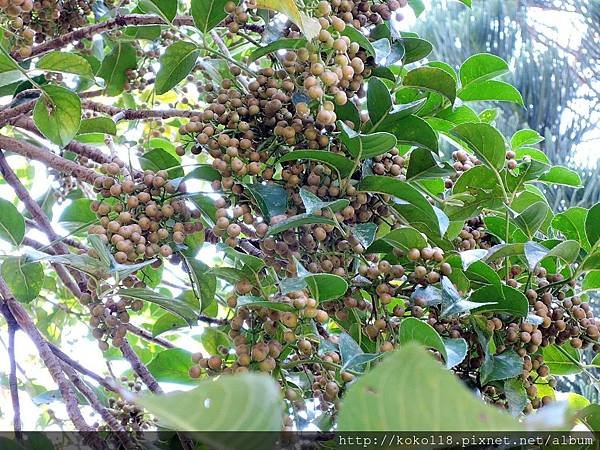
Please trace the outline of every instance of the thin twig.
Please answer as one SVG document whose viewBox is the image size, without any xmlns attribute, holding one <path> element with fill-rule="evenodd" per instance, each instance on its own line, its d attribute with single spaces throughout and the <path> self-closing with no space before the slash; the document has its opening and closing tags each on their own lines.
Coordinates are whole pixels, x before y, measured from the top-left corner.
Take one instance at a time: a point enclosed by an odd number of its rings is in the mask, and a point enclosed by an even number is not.
<svg viewBox="0 0 600 450">
<path fill-rule="evenodd" d="M 120 120 L 135 120 L 155 118 L 168 119 L 168 118 L 179 117 L 189 118 L 202 115 L 202 111 L 173 109 L 157 110 L 151 110 L 143 109 L 139 110 L 133 109 L 126 109 L 91 101 L 83 101 L 82 104 L 83 108 L 113 116 L 113 120 L 117 121 L 117 114 Z"/>
<path fill-rule="evenodd" d="M 10 368 L 9 379 L 9 387 L 11 395 L 11 399 L 13 410 L 13 424 L 16 440 L 22 440 L 22 430 L 20 406 L 17 376 L 16 374 L 17 366 L 15 355 L 15 333 L 19 327 L 16 321 L 5 302 L 0 301 L 0 312 L 4 317 L 8 326 L 8 342 L 7 351 L 9 359 Z"/>
</svg>

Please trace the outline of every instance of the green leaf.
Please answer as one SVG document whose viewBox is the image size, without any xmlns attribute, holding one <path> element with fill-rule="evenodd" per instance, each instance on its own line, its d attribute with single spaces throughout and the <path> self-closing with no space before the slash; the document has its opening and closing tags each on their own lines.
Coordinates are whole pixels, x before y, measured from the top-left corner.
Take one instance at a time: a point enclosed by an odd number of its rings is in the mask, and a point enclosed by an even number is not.
<svg viewBox="0 0 600 450">
<path fill-rule="evenodd" d="M 408 5 L 412 8 L 415 15 L 415 17 L 419 17 L 425 10 L 426 9 L 424 4 L 422 0 L 408 0 Z"/>
<path fill-rule="evenodd" d="M 191 0 L 191 14 L 193 17 L 195 25 L 203 34 L 205 34 L 215 27 L 227 17 L 227 14 L 224 8 L 228 0 Z"/>
<path fill-rule="evenodd" d="M 403 144 L 425 148 L 435 153 L 438 151 L 438 138 L 434 130 L 426 121 L 415 115 L 409 115 L 396 120 L 397 115 L 391 114 L 378 129 L 389 132 L 395 136 L 399 144 Z"/>
<path fill-rule="evenodd" d="M 204 164 L 196 167 L 191 171 L 183 177 L 183 181 L 192 180 L 202 180 L 211 182 L 217 180 L 221 180 L 221 175 L 212 165 Z"/>
<path fill-rule="evenodd" d="M 404 55 L 402 59 L 404 64 L 409 64 L 420 60 L 428 56 L 432 52 L 433 48 L 431 43 L 423 39 L 416 37 L 403 37 L 401 41 L 405 51 Z"/>
<path fill-rule="evenodd" d="M 124 42 L 120 42 L 114 46 L 112 51 L 104 59 L 97 75 L 104 79 L 106 84 L 105 95 L 110 96 L 116 96 L 122 93 L 127 79 L 126 71 L 137 69 L 137 54 L 135 49 L 131 44 Z"/>
<path fill-rule="evenodd" d="M 8 53 L 4 51 L 0 51 L 0 73 L 4 73 L 8 72 L 17 71 L 20 73 L 20 67 L 16 61 L 11 57 L 10 57 Z"/>
<path fill-rule="evenodd" d="M 73 53 L 57 51 L 53 51 L 42 56 L 36 65 L 37 69 L 54 72 L 69 73 L 78 75 L 89 78 L 93 80 L 94 74 L 92 68 L 87 60 L 81 56 Z"/>
<path fill-rule="evenodd" d="M 514 218 L 515 222 L 531 239 L 545 220 L 550 209 L 546 202 L 536 202 L 528 207 Z"/>
<path fill-rule="evenodd" d="M 459 72 L 460 78 L 463 88 L 473 83 L 492 79 L 509 71 L 508 64 L 500 57 L 487 53 L 481 53 L 469 57 L 461 66 Z"/>
<path fill-rule="evenodd" d="M 262 297 L 247 295 L 237 297 L 237 307 L 258 308 L 265 308 L 280 311 L 295 311 L 295 309 L 292 305 L 285 303 L 265 300 Z"/>
<path fill-rule="evenodd" d="M 175 178 L 184 176 L 183 168 L 180 165 L 180 160 L 171 153 L 161 148 L 155 148 L 139 157 L 140 166 L 145 170 L 159 171 L 160 170 L 168 170 L 169 176 Z"/>
<path fill-rule="evenodd" d="M 502 380 L 517 377 L 523 373 L 523 359 L 512 349 L 498 355 L 487 356 L 480 370 L 481 384 L 487 384 L 493 381 Z"/>
<path fill-rule="evenodd" d="M 600 431 L 600 405 L 596 404 L 591 404 L 582 410 L 578 412 L 578 417 L 585 425 L 590 431 L 596 432 Z"/>
<path fill-rule="evenodd" d="M 494 169 L 499 170 L 503 168 L 505 163 L 506 152 L 504 139 L 501 133 L 496 129 L 490 125 L 485 123 L 465 123 L 457 126 L 451 130 L 452 134 L 468 144 L 469 148 L 488 166 Z"/>
<path fill-rule="evenodd" d="M 398 331 L 398 342 L 402 345 L 412 342 L 418 343 L 426 347 L 436 350 L 441 354 L 445 361 L 447 361 L 447 355 L 446 348 L 442 339 L 436 330 L 429 324 L 413 317 L 406 317 L 400 323 L 400 327 Z"/>
<path fill-rule="evenodd" d="M 600 240 L 600 203 L 597 203 L 589 209 L 585 222 L 585 229 L 587 238 L 591 246 L 595 246 Z"/>
<path fill-rule="evenodd" d="M 0 271 L 4 280 L 12 292 L 16 300 L 22 303 L 29 303 L 37 297 L 43 285 L 44 279 L 44 273 L 42 264 L 38 262 L 26 263 L 24 257 L 8 257 L 3 262 Z"/>
<path fill-rule="evenodd" d="M 265 219 L 268 223 L 272 217 L 279 215 L 284 214 L 287 209 L 288 201 L 288 195 L 286 190 L 278 185 L 274 184 L 248 184 L 244 186 L 254 198 Z"/>
<path fill-rule="evenodd" d="M 220 330 L 216 328 L 212 327 L 206 327 L 203 331 L 200 337 L 200 341 L 205 350 L 211 355 L 220 355 L 219 348 L 222 347 L 229 348 L 232 344 L 231 338 L 227 334 Z"/>
<path fill-rule="evenodd" d="M 200 301 L 200 310 L 203 311 L 214 301 L 217 284 L 216 276 L 210 272 L 210 268 L 204 263 L 190 256 L 190 255 L 196 252 L 193 251 L 184 255 L 185 262 L 189 272 L 193 285 L 194 292 L 196 296 Z"/>
<path fill-rule="evenodd" d="M 148 289 L 138 288 L 127 288 L 118 290 L 121 297 L 126 297 L 145 301 L 156 304 L 167 311 L 177 315 L 184 319 L 190 326 L 197 322 L 197 314 L 184 300 L 177 298 L 170 298 Z"/>
<path fill-rule="evenodd" d="M 345 123 L 338 121 L 337 126 L 340 131 L 340 138 L 348 151 L 354 158 L 359 160 L 368 159 L 382 154 L 387 152 L 395 146 L 397 142 L 395 136 L 386 132 L 378 132 L 366 134 L 358 133 L 348 127 Z"/>
<path fill-rule="evenodd" d="M 316 274 L 310 274 L 303 277 L 314 299 L 320 302 L 339 298 L 345 294 L 349 284 L 341 277 L 336 275 L 323 273 L 318 273 Z"/>
<path fill-rule="evenodd" d="M 469 85 L 459 91 L 458 96 L 462 101 L 503 101 L 515 103 L 524 107 L 524 101 L 519 91 L 513 86 L 505 82 L 496 80 L 489 80 L 469 84 Z"/>
<path fill-rule="evenodd" d="M 511 138 L 511 146 L 513 149 L 517 149 L 521 147 L 534 145 L 538 143 L 543 141 L 544 139 L 537 131 L 529 129 L 521 129 L 513 134 Z"/>
<path fill-rule="evenodd" d="M 74 232 L 86 225 L 97 221 L 98 220 L 95 214 L 90 207 L 93 200 L 85 198 L 82 198 L 71 201 L 69 205 L 64 208 L 58 221 L 64 228 L 71 232 Z"/>
<path fill-rule="evenodd" d="M 378 226 L 374 223 L 360 223 L 350 228 L 352 233 L 352 234 L 361 245 L 366 249 L 372 244 L 375 239 Z"/>
<path fill-rule="evenodd" d="M 293 151 L 286 154 L 279 159 L 280 162 L 299 160 L 303 159 L 321 162 L 337 170 L 342 178 L 348 177 L 351 173 L 354 167 L 354 162 L 341 154 L 333 153 L 328 151 L 312 150 L 296 150 L 298 151 Z"/>
<path fill-rule="evenodd" d="M 542 349 L 542 353 L 544 358 L 544 362 L 548 367 L 552 375 L 571 375 L 579 373 L 581 370 L 580 366 L 577 364 L 581 362 L 581 355 L 579 351 L 567 343 L 559 347 L 555 344 L 550 345 Z"/>
<path fill-rule="evenodd" d="M 225 254 L 229 258 L 236 262 L 240 262 L 253 271 L 251 272 L 258 272 L 265 266 L 265 262 L 263 259 L 238 251 L 223 243 L 217 245 L 217 249 Z"/>
<path fill-rule="evenodd" d="M 166 312 L 157 318 L 152 326 L 152 335 L 156 337 L 165 332 L 181 328 L 188 326 L 185 320 L 173 314 Z"/>
<path fill-rule="evenodd" d="M 0 215 L 0 239 L 8 242 L 15 246 L 19 246 L 23 240 L 25 232 L 25 223 L 24 218 L 14 205 L 6 199 L 0 198 L 0 210 L 3 212 Z"/>
<path fill-rule="evenodd" d="M 539 181 L 550 184 L 554 184 L 567 186 L 574 187 L 578 188 L 582 186 L 581 179 L 579 175 L 576 171 L 560 166 L 555 166 L 550 168 L 548 172 L 539 177 Z"/>
<path fill-rule="evenodd" d="M 523 381 L 517 378 L 504 381 L 504 391 L 508 404 L 510 414 L 514 417 L 518 417 L 526 406 L 528 401 L 528 396 L 524 386 Z"/>
<path fill-rule="evenodd" d="M 359 111 L 356 105 L 352 102 L 346 102 L 344 105 L 335 104 L 335 112 L 338 119 L 344 121 L 350 121 L 354 125 L 354 129 L 360 129 L 361 125 L 361 120 Z"/>
<path fill-rule="evenodd" d="M 412 248 L 422 248 L 427 246 L 427 241 L 423 234 L 411 227 L 404 226 L 393 230 L 378 240 L 368 249 L 369 253 L 385 252 L 395 248 L 400 249 L 406 252 Z"/>
<path fill-rule="evenodd" d="M 445 338 L 443 340 L 446 351 L 447 356 L 446 361 L 446 366 L 449 370 L 462 362 L 466 356 L 468 352 L 468 345 L 465 339 L 461 338 Z"/>
<path fill-rule="evenodd" d="M 529 308 L 527 299 L 521 291 L 506 285 L 499 286 L 491 284 L 480 288 L 472 293 L 468 300 L 475 303 L 485 303 L 494 302 L 494 304 L 487 304 L 475 309 L 476 312 L 506 312 L 519 317 L 526 317 Z"/>
<path fill-rule="evenodd" d="M 380 122 L 388 113 L 392 107 L 392 101 L 389 89 L 387 87 L 379 78 L 371 77 L 368 82 L 367 101 L 367 106 L 370 119 L 372 123 Z"/>
<path fill-rule="evenodd" d="M 245 449 L 251 450 L 268 448 L 273 445 L 282 426 L 283 408 L 279 385 L 268 375 L 252 374 L 225 375 L 200 381 L 197 388 L 183 392 L 177 391 L 161 395 L 147 394 L 137 398 L 136 402 L 159 420 L 159 425 L 168 429 L 189 432 L 198 431 L 193 435 L 212 448 Z M 235 431 L 269 431 L 277 433 L 251 435 L 246 433 L 235 435 Z M 201 433 L 211 431 L 228 432 L 226 433 Z"/>
<path fill-rule="evenodd" d="M 177 14 L 177 10 L 178 2 L 170 0 L 139 0 L 138 5 L 143 11 L 148 12 L 154 12 L 156 13 L 168 22 L 171 22 Z"/>
<path fill-rule="evenodd" d="M 586 274 L 583 280 L 581 287 L 583 291 L 600 290 L 600 270 L 594 270 L 596 271 L 591 271 Z"/>
<path fill-rule="evenodd" d="M 339 211 L 343 209 L 349 205 L 349 200 L 345 199 L 340 199 L 332 201 L 326 202 L 323 201 L 317 196 L 305 188 L 300 188 L 299 194 L 303 202 L 305 209 L 308 214 L 312 214 L 316 212 L 320 211 L 324 209 L 329 209 L 334 213 Z"/>
<path fill-rule="evenodd" d="M 440 68 L 423 66 L 409 71 L 403 79 L 403 85 L 406 86 L 414 87 L 441 94 L 453 103 L 456 97 L 456 81 L 450 74 Z"/>
<path fill-rule="evenodd" d="M 407 181 L 410 181 L 422 179 L 445 177 L 455 173 L 455 171 L 446 161 L 440 166 L 436 160 L 432 152 L 423 148 L 417 148 L 411 151 L 406 177 Z"/>
<path fill-rule="evenodd" d="M 440 234 L 440 228 L 437 216 L 431 205 L 424 196 L 408 183 L 388 177 L 378 176 L 366 176 L 357 186 L 357 190 L 362 191 L 392 195 L 402 202 L 394 205 L 395 209 L 413 226 L 418 229 L 420 224 L 424 224 L 433 231 Z"/>
<path fill-rule="evenodd" d="M 565 238 L 578 241 L 584 250 L 589 250 L 590 246 L 585 229 L 585 223 L 588 213 L 587 209 L 580 207 L 572 207 L 563 212 L 556 214 L 552 220 L 552 228 L 562 233 Z"/>
<path fill-rule="evenodd" d="M 293 0 L 257 0 L 255 5 L 259 8 L 266 9 L 270 9 L 281 13 L 288 17 L 291 21 L 295 23 L 306 38 L 310 41 L 316 38 L 321 28 L 318 19 L 308 16 L 304 11 L 300 11 L 297 3 Z"/>
<path fill-rule="evenodd" d="M 274 235 L 290 229 L 300 227 L 304 225 L 319 224 L 323 224 L 336 225 L 336 222 L 326 217 L 307 213 L 292 216 L 285 220 L 269 227 L 267 235 L 268 236 Z"/>
<path fill-rule="evenodd" d="M 366 52 L 370 56 L 375 57 L 375 50 L 372 44 L 368 38 L 363 33 L 352 26 L 346 26 L 340 34 L 349 38 L 351 42 L 355 42 L 359 44 Z"/>
<path fill-rule="evenodd" d="M 53 85 L 42 86 L 44 94 L 37 101 L 33 113 L 33 119 L 36 126 L 43 135 L 55 144 L 61 147 L 65 147 L 77 135 L 81 120 L 81 102 L 78 95 L 71 91 L 65 88 Z"/>
<path fill-rule="evenodd" d="M 190 352 L 182 349 L 175 348 L 163 350 L 156 354 L 152 360 L 148 363 L 147 367 L 150 372 L 158 381 L 163 382 L 186 384 L 196 384 L 196 381 L 189 376 L 189 370 L 193 364 Z"/>
<path fill-rule="evenodd" d="M 78 131 L 78 135 L 94 133 L 101 133 L 105 134 L 116 135 L 117 131 L 115 122 L 111 118 L 107 117 L 103 117 L 99 116 L 99 117 L 90 118 L 81 120 L 80 126 Z"/>
<path fill-rule="evenodd" d="M 361 377 L 347 389 L 339 414 L 338 431 L 369 432 L 397 430 L 406 431 L 457 431 L 467 429 L 471 432 L 478 431 L 515 431 L 521 429 L 521 425 L 505 413 L 492 406 L 487 405 L 478 398 L 453 374 L 438 363 L 426 352 L 415 345 L 407 345 L 390 355 L 380 364 L 366 375 Z M 415 405 L 428 405 L 421 408 Z"/>
<path fill-rule="evenodd" d="M 249 61 L 251 62 L 256 60 L 270 53 L 273 53 L 283 49 L 296 49 L 304 46 L 308 43 L 305 38 L 299 38 L 295 39 L 291 38 L 282 38 L 274 41 L 265 46 L 256 48 L 249 56 Z"/>
<path fill-rule="evenodd" d="M 196 45 L 182 40 L 175 42 L 166 49 L 160 60 L 160 69 L 156 75 L 155 90 L 158 95 L 168 92 L 180 82 L 185 79 L 195 66 L 197 60 L 200 52 Z"/>
</svg>

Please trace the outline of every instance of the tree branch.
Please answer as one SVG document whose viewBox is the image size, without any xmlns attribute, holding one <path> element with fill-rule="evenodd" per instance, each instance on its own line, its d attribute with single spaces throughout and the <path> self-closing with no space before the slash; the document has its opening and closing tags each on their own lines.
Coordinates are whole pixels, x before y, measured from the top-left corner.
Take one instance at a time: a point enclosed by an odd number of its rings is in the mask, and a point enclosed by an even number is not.
<svg viewBox="0 0 600 450">
<path fill-rule="evenodd" d="M 112 413 L 101 403 L 95 393 L 85 383 L 73 369 L 63 362 L 63 369 L 73 384 L 88 401 L 91 406 L 97 411 L 112 431 L 116 432 L 117 437 L 125 450 L 139 450 L 141 447 L 136 444 L 131 438 L 128 432 Z"/>
<path fill-rule="evenodd" d="M 157 110 L 146 110 L 124 109 L 91 101 L 82 101 L 82 108 L 114 116 L 118 114 L 120 119 L 129 120 L 136 120 L 154 118 L 168 119 L 174 117 L 180 117 L 189 118 L 202 115 L 202 111 L 173 109 Z"/>
<path fill-rule="evenodd" d="M 30 318 L 25 310 L 14 298 L 12 293 L 2 278 L 0 278 L 0 293 L 13 316 L 19 326 L 29 337 L 37 348 L 40 357 L 54 380 L 57 384 L 62 397 L 65 403 L 66 409 L 70 419 L 78 430 L 85 433 L 84 439 L 94 450 L 104 450 L 108 448 L 105 444 L 96 434 L 92 433 L 93 429 L 87 423 L 80 410 L 76 395 L 74 391 L 63 373 L 60 361 L 54 354 L 43 337 Z"/>
<path fill-rule="evenodd" d="M 153 336 L 152 333 L 142 328 L 136 326 L 130 323 L 126 325 L 128 331 L 135 335 L 168 349 L 176 348 L 176 346 L 171 342 L 161 338 Z"/>
<path fill-rule="evenodd" d="M 100 175 L 92 170 L 84 167 L 74 162 L 61 157 L 53 153 L 47 149 L 40 148 L 26 142 L 17 140 L 6 136 L 0 135 L 0 149 L 19 154 L 28 158 L 36 160 L 44 163 L 48 166 L 68 175 L 72 175 L 81 180 L 91 183 Z"/>
<path fill-rule="evenodd" d="M 9 385 L 13 410 L 13 425 L 15 436 L 18 441 L 22 441 L 22 431 L 20 405 L 16 372 L 17 366 L 15 356 L 15 334 L 19 327 L 16 321 L 5 302 L 0 301 L 0 312 L 4 317 L 8 326 L 8 345 L 7 349 L 10 367 L 9 380 Z"/>
<path fill-rule="evenodd" d="M 164 20 L 158 16 L 154 15 L 131 14 L 117 16 L 109 20 L 81 28 L 56 38 L 33 47 L 30 55 L 26 58 L 21 57 L 18 52 L 14 52 L 10 55 L 18 61 L 29 59 L 44 53 L 64 47 L 71 43 L 82 40 L 115 28 L 119 28 L 131 25 L 137 26 L 146 25 L 158 25 L 165 24 Z M 193 19 L 189 16 L 179 16 L 174 18 L 172 24 L 178 26 L 194 26 Z"/>
</svg>

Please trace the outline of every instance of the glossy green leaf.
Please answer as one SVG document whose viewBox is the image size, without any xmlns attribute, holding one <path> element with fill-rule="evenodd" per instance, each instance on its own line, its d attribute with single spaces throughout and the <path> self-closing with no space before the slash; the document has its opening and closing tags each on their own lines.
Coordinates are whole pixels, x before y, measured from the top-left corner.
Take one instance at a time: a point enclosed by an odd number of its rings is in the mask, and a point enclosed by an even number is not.
<svg viewBox="0 0 600 450">
<path fill-rule="evenodd" d="M 173 348 L 160 351 L 154 357 L 148 364 L 147 367 L 150 372 L 158 381 L 163 382 L 186 384 L 196 384 L 195 380 L 191 379 L 188 373 L 193 364 L 190 352 L 182 349 Z"/>
<path fill-rule="evenodd" d="M 95 117 L 81 120 L 80 126 L 78 131 L 78 135 L 94 133 L 101 133 L 105 134 L 116 135 L 117 131 L 115 122 L 111 118 L 99 116 L 100 117 Z"/>
<path fill-rule="evenodd" d="M 167 48 L 160 59 L 160 68 L 156 76 L 155 87 L 156 93 L 160 95 L 169 91 L 188 76 L 194 67 L 199 56 L 200 52 L 196 45 L 185 41 L 176 41 Z"/>
<path fill-rule="evenodd" d="M 58 146 L 63 147 L 70 143 L 77 133 L 81 122 L 81 102 L 78 95 L 68 89 L 53 85 L 48 85 L 41 88 L 45 94 L 40 97 L 36 103 L 33 113 L 33 119 L 37 128 L 45 137 Z"/>
<path fill-rule="evenodd" d="M 177 9 L 178 3 L 171 0 L 140 0 L 138 4 L 141 9 L 148 12 L 153 12 L 158 14 L 164 19 L 169 22 L 173 20 L 177 13 Z"/>
<path fill-rule="evenodd" d="M 491 79 L 508 72 L 508 64 L 500 57 L 487 53 L 480 53 L 470 57 L 461 65 L 459 73 L 463 88 L 468 85 L 475 82 L 479 82 Z"/>
<path fill-rule="evenodd" d="M 537 131 L 529 129 L 523 129 L 514 133 L 512 137 L 510 142 L 513 149 L 517 149 L 524 146 L 531 146 L 543 141 L 544 139 Z"/>
<path fill-rule="evenodd" d="M 232 345 L 232 341 L 230 337 L 225 333 L 217 328 L 211 327 L 206 327 L 203 331 L 200 337 L 200 341 L 205 350 L 211 355 L 218 355 L 222 353 L 219 351 L 220 347 L 228 348 Z"/>
<path fill-rule="evenodd" d="M 439 223 L 438 218 L 431 205 L 424 196 L 408 183 L 395 179 L 390 179 L 389 177 L 367 176 L 357 185 L 357 190 L 375 193 L 379 193 L 391 195 L 402 201 L 394 207 L 405 217 L 409 224 L 417 228 L 419 224 L 425 224 L 426 226 L 439 233 Z"/>
<path fill-rule="evenodd" d="M 579 242 L 584 249 L 589 250 L 590 246 L 585 229 L 585 223 L 588 213 L 587 209 L 580 207 L 572 207 L 563 212 L 556 214 L 552 220 L 552 228 L 557 231 L 561 232 L 565 238 Z"/>
<path fill-rule="evenodd" d="M 407 251 L 413 248 L 422 248 L 427 246 L 427 241 L 423 234 L 411 227 L 404 226 L 391 231 L 379 239 L 369 248 L 369 252 L 383 252 L 391 250 L 391 248 L 395 248 Z"/>
<path fill-rule="evenodd" d="M 237 297 L 237 306 L 240 307 L 242 306 L 250 308 L 265 308 L 280 311 L 295 311 L 295 309 L 292 305 L 285 303 L 273 301 L 268 301 L 260 297 L 247 295 Z"/>
<path fill-rule="evenodd" d="M 274 184 L 250 184 L 244 186 L 254 198 L 268 223 L 272 217 L 279 215 L 284 214 L 287 209 L 288 201 L 288 195 L 286 189 Z"/>
<path fill-rule="evenodd" d="M 127 288 L 119 290 L 119 296 L 124 297 L 141 300 L 156 304 L 167 311 L 177 315 L 184 319 L 190 326 L 196 323 L 197 313 L 182 299 L 167 297 L 161 294 L 151 290 L 142 288 Z"/>
<path fill-rule="evenodd" d="M 504 382 L 504 391 L 508 404 L 510 414 L 514 417 L 516 417 L 520 415 L 528 403 L 528 396 L 524 386 L 523 381 L 517 378 L 509 379 Z"/>
<path fill-rule="evenodd" d="M 580 188 L 582 185 L 581 179 L 579 175 L 576 171 L 560 166 L 555 166 L 551 168 L 546 173 L 539 177 L 539 181 L 551 184 L 561 185 Z"/>
<path fill-rule="evenodd" d="M 340 154 L 333 153 L 328 151 L 314 150 L 297 150 L 285 154 L 285 155 L 278 160 L 281 162 L 299 160 L 308 160 L 321 162 L 339 171 L 341 177 L 346 177 L 350 175 L 354 167 L 354 162 L 350 159 Z"/>
<path fill-rule="evenodd" d="M 16 300 L 22 303 L 29 303 L 36 299 L 43 285 L 44 279 L 43 265 L 39 262 L 33 262 L 27 263 L 24 257 L 8 257 L 2 263 L 0 270 L 2 277 L 13 294 Z"/>
<path fill-rule="evenodd" d="M 318 224 L 336 225 L 336 222 L 329 218 L 322 216 L 318 216 L 314 214 L 304 213 L 298 215 L 292 216 L 285 220 L 269 227 L 267 235 L 268 236 L 274 235 L 290 229 L 297 228 L 305 225 Z"/>
<path fill-rule="evenodd" d="M 402 58 L 404 64 L 409 64 L 420 60 L 428 56 L 432 52 L 433 48 L 431 43 L 423 39 L 416 37 L 403 37 L 401 41 L 405 51 L 404 55 Z"/>
<path fill-rule="evenodd" d="M 591 246 L 595 246 L 600 240 L 600 202 L 591 207 L 588 211 L 585 222 L 585 228 L 586 234 L 588 241 Z"/>
<path fill-rule="evenodd" d="M 73 53 L 57 51 L 53 51 L 42 56 L 36 64 L 36 68 L 42 70 L 53 72 L 57 72 L 74 74 L 93 79 L 94 75 L 92 68 L 87 60 L 81 56 Z"/>
<path fill-rule="evenodd" d="M 519 91 L 513 86 L 505 82 L 496 80 L 488 80 L 486 81 L 474 82 L 459 91 L 458 96 L 462 101 L 503 101 L 515 103 L 524 107 L 524 101 Z"/>
<path fill-rule="evenodd" d="M 595 270 L 587 273 L 584 278 L 581 285 L 582 290 L 585 291 L 600 290 L 600 270 Z"/>
<path fill-rule="evenodd" d="M 64 228 L 72 232 L 74 232 L 79 229 L 98 220 L 95 213 L 91 209 L 92 200 L 84 198 L 74 200 L 64 208 L 58 221 Z"/>
<path fill-rule="evenodd" d="M 194 20 L 194 23 L 200 32 L 206 33 L 215 27 L 227 17 L 225 6 L 228 0 L 191 0 L 191 14 Z M 236 5 L 239 1 L 235 1 Z"/>
<path fill-rule="evenodd" d="M 481 368 L 480 375 L 482 384 L 487 384 L 493 381 L 504 380 L 516 377 L 523 373 L 523 360 L 514 350 L 510 349 L 498 355 L 491 355 L 486 358 Z"/>
<path fill-rule="evenodd" d="M 379 78 L 373 77 L 368 80 L 367 105 L 370 119 L 373 124 L 379 122 L 388 114 L 392 107 L 392 101 L 389 89 L 387 87 Z"/>
<path fill-rule="evenodd" d="M 155 172 L 162 170 L 167 170 L 170 177 L 175 178 L 184 176 L 183 168 L 180 165 L 180 160 L 171 153 L 161 148 L 154 148 L 139 157 L 140 166 L 145 170 L 151 170 Z"/>
<path fill-rule="evenodd" d="M 485 303 L 494 302 L 494 304 L 487 304 L 475 309 L 476 312 L 506 312 L 519 317 L 526 317 L 529 309 L 528 301 L 524 294 L 520 291 L 504 284 L 500 287 L 496 285 L 487 285 L 473 292 L 469 297 L 469 301 L 476 303 Z"/>
<path fill-rule="evenodd" d="M 549 210 L 547 203 L 543 202 L 537 202 L 528 207 L 514 218 L 515 222 L 531 239 L 545 220 Z"/>
<path fill-rule="evenodd" d="M 262 47 L 258 47 L 250 54 L 249 61 L 254 61 L 270 53 L 274 53 L 279 50 L 286 49 L 296 49 L 305 46 L 307 43 L 306 39 L 302 38 L 285 38 L 276 40 Z"/>
<path fill-rule="evenodd" d="M 15 246 L 19 246 L 23 240 L 25 232 L 25 223 L 24 218 L 14 205 L 6 199 L 0 198 L 0 210 L 3 212 L 0 215 L 0 239 L 1 239 Z"/>
<path fill-rule="evenodd" d="M 432 152 L 423 148 L 416 148 L 411 152 L 406 176 L 407 181 L 433 178 L 446 177 L 456 172 L 446 161 L 441 166 L 436 160 Z"/>
<path fill-rule="evenodd" d="M 337 212 L 343 209 L 349 205 L 349 200 L 345 199 L 340 199 L 332 201 L 323 201 L 317 196 L 305 188 L 301 188 L 299 191 L 299 194 L 303 202 L 305 209 L 308 214 L 312 214 L 321 210 L 326 209 L 330 210 L 333 212 Z"/>
<path fill-rule="evenodd" d="M 469 147 L 485 164 L 494 169 L 499 170 L 504 168 L 506 151 L 504 139 L 500 132 L 489 124 L 481 123 L 463 123 L 451 130 L 452 134 L 468 144 Z"/>
<path fill-rule="evenodd" d="M 137 67 L 137 53 L 135 49 L 131 44 L 124 42 L 120 42 L 114 46 L 112 51 L 104 59 L 97 75 L 105 80 L 106 89 L 104 93 L 108 96 L 116 96 L 122 93 L 127 79 L 126 73 L 130 70 L 135 70 Z"/>
<path fill-rule="evenodd" d="M 425 347 L 435 349 L 441 354 L 445 361 L 447 361 L 447 354 L 444 342 L 436 330 L 429 324 L 413 317 L 407 317 L 402 320 L 398 332 L 398 342 L 402 345 L 413 342 L 423 345 Z"/>
<path fill-rule="evenodd" d="M 438 138 L 432 127 L 424 120 L 414 115 L 409 115 L 396 120 L 396 115 L 391 115 L 388 120 L 381 124 L 378 129 L 391 133 L 395 136 L 399 144 L 403 144 L 425 148 L 435 153 L 438 151 Z"/>
<path fill-rule="evenodd" d="M 315 274 L 310 274 L 305 276 L 304 279 L 310 291 L 313 298 L 320 302 L 339 298 L 345 294 L 348 287 L 348 285 L 344 278 L 337 275 L 322 273 Z"/>
<path fill-rule="evenodd" d="M 366 134 L 357 133 L 342 122 L 338 120 L 338 129 L 340 129 L 340 139 L 350 154 L 356 159 L 361 160 L 371 158 L 387 152 L 393 148 L 397 142 L 396 138 L 392 134 L 385 132 L 378 132 Z"/>
<path fill-rule="evenodd" d="M 352 234 L 357 241 L 366 249 L 374 242 L 376 235 L 378 226 L 374 223 L 361 223 L 351 227 Z"/>
<path fill-rule="evenodd" d="M 581 369 L 579 365 L 581 361 L 581 355 L 579 351 L 571 346 L 568 343 L 559 347 L 555 344 L 544 347 L 542 353 L 544 357 L 544 362 L 548 367 L 552 375 L 570 375 L 579 373 Z"/>
<path fill-rule="evenodd" d="M 446 367 L 449 369 L 454 367 L 461 363 L 464 360 L 468 353 L 468 345 L 464 338 L 445 338 L 443 340 L 446 351 L 447 356 L 446 361 Z"/>
<path fill-rule="evenodd" d="M 403 85 L 405 86 L 414 87 L 428 91 L 436 92 L 446 97 L 452 104 L 456 97 L 456 80 L 448 73 L 446 71 L 436 67 L 423 66 L 409 71 L 403 79 Z"/>
<path fill-rule="evenodd" d="M 344 398 L 338 421 L 338 431 L 365 431 L 369 432 L 394 430 L 409 431 L 457 431 L 467 429 L 471 432 L 478 431 L 513 431 L 521 429 L 521 425 L 505 413 L 475 397 L 472 392 L 449 371 L 444 368 L 422 349 L 415 345 L 409 344 L 388 356 L 382 363 L 351 385 Z M 427 405 L 427 408 L 415 408 L 415 405 Z M 393 380 L 402 380 L 401 384 Z"/>
</svg>

